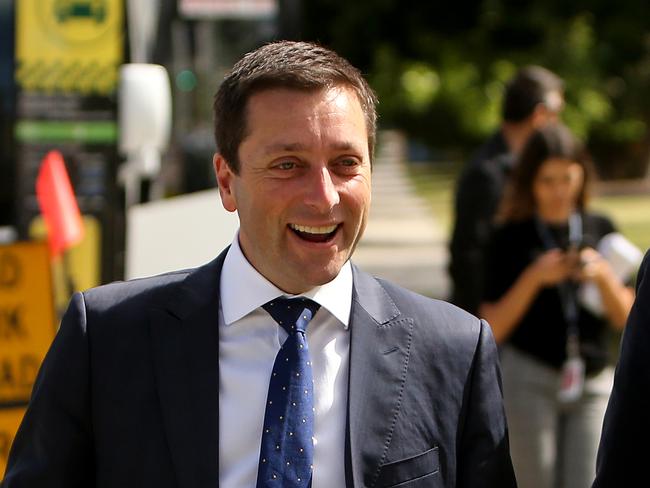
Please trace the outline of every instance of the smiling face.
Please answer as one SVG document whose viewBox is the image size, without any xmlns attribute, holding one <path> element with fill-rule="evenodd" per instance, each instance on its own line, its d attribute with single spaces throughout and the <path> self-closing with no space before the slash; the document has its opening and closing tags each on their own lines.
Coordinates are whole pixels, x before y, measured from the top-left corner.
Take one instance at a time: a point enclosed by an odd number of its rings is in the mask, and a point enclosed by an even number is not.
<svg viewBox="0 0 650 488">
<path fill-rule="evenodd" d="M 248 261 L 265 277 L 285 292 L 297 294 L 331 281 L 350 257 L 365 228 L 371 200 L 371 172 L 366 125 L 363 112 L 355 93 L 343 86 L 311 92 L 278 88 L 265 90 L 252 95 L 247 106 L 246 134 L 238 150 L 240 165 L 239 175 L 234 173 L 220 154 L 215 154 L 214 163 L 223 204 L 228 211 L 237 211 L 240 219 L 239 243 Z"/>
<path fill-rule="evenodd" d="M 579 163 L 567 159 L 553 158 L 547 160 L 541 165 L 533 182 L 533 193 L 537 212 L 542 219 L 549 222 L 566 222 L 577 206 L 578 198 L 584 183 L 584 170 Z"/>
</svg>

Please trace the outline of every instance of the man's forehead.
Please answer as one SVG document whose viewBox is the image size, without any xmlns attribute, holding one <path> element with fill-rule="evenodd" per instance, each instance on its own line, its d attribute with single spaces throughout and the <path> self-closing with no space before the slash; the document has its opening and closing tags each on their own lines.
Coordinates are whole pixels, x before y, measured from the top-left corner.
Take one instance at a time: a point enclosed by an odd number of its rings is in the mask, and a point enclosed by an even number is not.
<svg viewBox="0 0 650 488">
<path fill-rule="evenodd" d="M 281 88 L 269 89 L 255 93 L 249 98 L 246 110 L 246 135 L 250 135 L 252 129 L 274 129 L 269 124 L 276 126 L 284 124 L 287 130 L 299 131 L 303 135 L 312 124 L 318 125 L 322 123 L 338 125 L 351 123 L 364 125 L 364 132 L 366 128 L 366 118 L 356 93 L 344 85 L 320 90 L 302 90 Z M 290 140 L 286 143 L 294 142 Z"/>
<path fill-rule="evenodd" d="M 287 86 L 274 86 L 261 88 L 251 93 L 248 98 L 247 108 L 251 107 L 251 101 L 256 101 L 262 98 L 267 98 L 273 95 L 281 95 L 286 97 L 307 100 L 321 100 L 325 102 L 336 101 L 340 94 L 345 94 L 349 99 L 354 100 L 361 106 L 361 102 L 355 90 L 351 87 L 344 84 L 338 84 L 319 87 L 309 88 L 303 88 Z"/>
<path fill-rule="evenodd" d="M 336 151 L 364 152 L 368 150 L 367 121 L 357 94 L 352 88 L 343 85 L 315 90 L 305 90 L 282 87 L 271 88 L 258 91 L 249 98 L 246 109 L 245 131 L 241 143 L 245 144 L 254 135 L 256 142 L 256 152 L 271 154 L 294 152 L 307 152 L 318 147 Z"/>
</svg>

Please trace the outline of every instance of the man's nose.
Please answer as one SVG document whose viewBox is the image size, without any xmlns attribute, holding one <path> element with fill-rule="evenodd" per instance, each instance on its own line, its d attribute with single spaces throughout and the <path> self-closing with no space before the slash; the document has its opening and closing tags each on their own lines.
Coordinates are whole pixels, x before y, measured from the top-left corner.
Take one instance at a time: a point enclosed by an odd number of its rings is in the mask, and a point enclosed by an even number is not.
<svg viewBox="0 0 650 488">
<path fill-rule="evenodd" d="M 334 206 L 338 204 L 340 200 L 339 193 L 335 179 L 337 177 L 332 175 L 327 166 L 312 170 L 305 189 L 305 203 L 321 212 L 329 212 Z"/>
</svg>

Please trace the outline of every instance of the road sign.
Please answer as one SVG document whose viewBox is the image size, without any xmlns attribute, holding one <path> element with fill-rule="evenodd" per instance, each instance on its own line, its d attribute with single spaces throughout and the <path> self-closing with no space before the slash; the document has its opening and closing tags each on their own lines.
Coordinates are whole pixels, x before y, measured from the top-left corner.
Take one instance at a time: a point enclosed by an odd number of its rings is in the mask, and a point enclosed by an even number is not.
<svg viewBox="0 0 650 488">
<path fill-rule="evenodd" d="M 0 246 L 0 473 L 3 473 L 9 447 L 24 412 L 24 407 L 28 401 L 40 365 L 53 339 L 56 329 L 48 249 L 46 243 L 26 242 Z"/>
<path fill-rule="evenodd" d="M 16 44 L 16 58 L 17 62 L 16 81 L 25 90 L 108 94 L 114 90 L 117 80 L 117 67 L 121 63 L 123 46 L 123 10 L 121 0 L 21 0 L 17 5 Z"/>
</svg>

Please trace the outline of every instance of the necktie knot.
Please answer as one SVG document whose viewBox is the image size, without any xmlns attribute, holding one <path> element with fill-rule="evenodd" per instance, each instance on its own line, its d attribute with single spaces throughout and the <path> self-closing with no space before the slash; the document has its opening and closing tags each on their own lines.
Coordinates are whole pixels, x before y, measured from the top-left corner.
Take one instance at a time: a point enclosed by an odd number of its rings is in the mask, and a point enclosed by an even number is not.
<svg viewBox="0 0 650 488">
<path fill-rule="evenodd" d="M 279 297 L 264 304 L 263 307 L 272 317 L 290 335 L 298 331 L 305 333 L 309 322 L 319 309 L 320 305 L 307 297 L 287 298 Z"/>
</svg>

